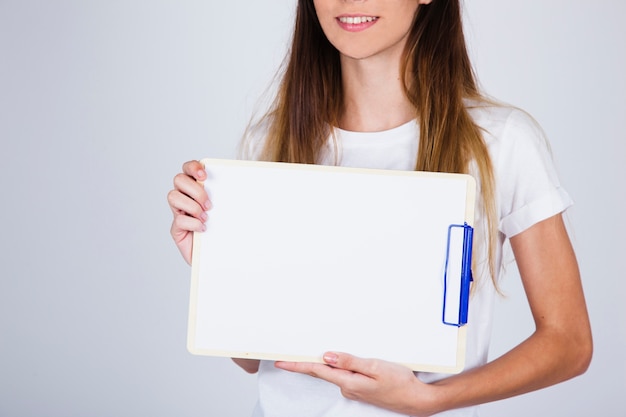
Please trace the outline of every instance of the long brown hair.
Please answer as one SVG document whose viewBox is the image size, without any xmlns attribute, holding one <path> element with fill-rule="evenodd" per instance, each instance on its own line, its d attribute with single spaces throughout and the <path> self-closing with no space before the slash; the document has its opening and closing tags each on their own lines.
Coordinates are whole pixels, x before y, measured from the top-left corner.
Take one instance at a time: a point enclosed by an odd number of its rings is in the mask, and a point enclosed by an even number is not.
<svg viewBox="0 0 626 417">
<path fill-rule="evenodd" d="M 489 269 L 494 280 L 496 227 L 495 216 L 495 188 L 491 161 L 479 127 L 472 120 L 464 100 L 469 99 L 482 100 L 467 52 L 462 26 L 461 8 L 458 0 L 433 0 L 431 4 L 418 6 L 405 48 L 402 65 L 405 93 L 415 108 L 420 134 L 416 170 L 440 172 L 468 173 L 472 163 L 478 168 L 480 190 L 487 220 Z M 318 20 L 312 0 L 298 0 L 294 33 L 291 48 L 285 62 L 284 71 L 273 106 L 264 118 L 267 134 L 260 155 L 261 160 L 313 164 L 318 162 L 322 150 L 338 121 L 343 107 L 343 93 L 339 53 L 325 36 Z"/>
</svg>

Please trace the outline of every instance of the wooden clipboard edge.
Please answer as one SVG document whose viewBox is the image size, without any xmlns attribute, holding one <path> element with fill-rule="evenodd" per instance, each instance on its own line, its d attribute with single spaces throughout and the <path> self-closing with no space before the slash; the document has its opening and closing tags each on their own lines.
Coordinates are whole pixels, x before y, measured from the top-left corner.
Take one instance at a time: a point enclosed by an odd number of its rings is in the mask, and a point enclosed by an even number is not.
<svg viewBox="0 0 626 417">
<path fill-rule="evenodd" d="M 190 353 L 195 354 L 195 346 L 197 322 L 197 298 L 199 282 L 199 270 L 200 268 L 198 262 L 192 261 L 196 259 L 200 251 L 201 243 L 200 235 L 197 231 L 193 233 L 192 252 L 191 275 L 189 308 L 187 338 L 187 349 Z M 205 167 L 204 161 L 201 161 Z"/>
<path fill-rule="evenodd" d="M 466 177 L 468 184 L 468 202 L 467 206 L 466 219 L 473 219 L 474 213 L 474 205 L 468 203 L 474 200 L 476 187 L 474 177 L 468 174 L 421 171 L 390 170 L 386 169 L 360 168 L 326 165 L 321 165 L 294 163 L 260 161 L 204 158 L 200 162 L 205 166 L 217 165 L 259 167 L 270 167 L 291 170 L 289 169 L 328 172 L 343 172 L 395 176 L 415 176 L 437 178 L 455 178 Z M 473 221 L 470 223 L 468 220 L 468 225 L 472 225 Z"/>
<path fill-rule="evenodd" d="M 466 177 L 467 185 L 467 194 L 466 207 L 465 220 L 466 224 L 472 227 L 474 226 L 475 213 L 476 195 L 476 181 L 474 177 L 468 174 L 455 174 L 458 175 L 463 175 Z"/>
<path fill-rule="evenodd" d="M 193 237 L 192 257 L 191 274 L 190 293 L 187 338 L 187 348 L 190 353 L 195 353 L 195 347 L 197 320 L 197 299 L 199 280 L 199 267 L 198 263 L 193 261 L 199 251 L 200 241 L 199 237 L 195 231 Z"/>
<path fill-rule="evenodd" d="M 474 222 L 475 208 L 476 180 L 470 174 L 446 173 L 419 171 L 385 170 L 381 169 L 359 168 L 304 164 L 241 160 L 202 158 L 201 162 L 203 166 L 220 165 L 262 167 L 270 167 L 284 169 L 293 169 L 314 171 L 347 172 L 382 175 L 401 176 L 415 176 L 441 178 L 455 178 L 464 177 L 466 181 L 466 204 L 465 221 L 468 225 L 473 227 Z M 195 348 L 195 340 L 197 309 L 197 293 L 199 282 L 199 264 L 193 261 L 200 250 L 201 242 L 199 233 L 194 232 L 193 238 L 189 317 L 188 322 L 187 349 L 191 354 L 232 358 L 303 362 L 324 363 L 321 357 L 245 352 L 214 350 Z M 400 363 L 413 371 L 455 374 L 462 372 L 465 366 L 467 324 L 458 328 L 458 334 L 456 366 L 443 366 L 412 363 L 410 364 Z"/>
<path fill-rule="evenodd" d="M 275 354 L 248 352 L 229 351 L 206 349 L 197 349 L 190 345 L 188 347 L 190 353 L 197 355 L 218 357 L 277 361 L 300 362 L 324 363 L 321 354 L 319 357 L 311 356 Z M 459 342 L 457 346 L 456 366 L 433 365 L 414 363 L 398 363 L 414 371 L 421 372 L 427 372 L 451 374 L 457 374 L 463 371 L 465 364 L 466 336 L 466 326 L 459 327 Z"/>
</svg>

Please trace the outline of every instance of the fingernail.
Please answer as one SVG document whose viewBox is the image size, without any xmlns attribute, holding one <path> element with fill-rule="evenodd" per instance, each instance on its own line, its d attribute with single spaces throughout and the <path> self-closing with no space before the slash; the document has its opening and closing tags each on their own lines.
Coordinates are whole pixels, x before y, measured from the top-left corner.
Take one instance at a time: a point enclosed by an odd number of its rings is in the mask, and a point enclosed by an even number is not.
<svg viewBox="0 0 626 417">
<path fill-rule="evenodd" d="M 202 212 L 200 216 L 200 219 L 203 221 L 201 222 L 206 222 L 208 218 L 208 216 L 206 212 Z"/>
<path fill-rule="evenodd" d="M 197 177 L 201 179 L 205 177 L 205 171 L 203 170 L 198 170 L 197 173 Z"/>
<path fill-rule="evenodd" d="M 328 352 L 330 353 L 325 353 L 323 357 L 324 361 L 329 364 L 336 364 L 338 361 L 338 355 L 334 353 L 332 353 Z"/>
<path fill-rule="evenodd" d="M 204 204 L 205 210 L 210 210 L 212 206 L 211 207 L 211 203 L 208 199 Z"/>
</svg>

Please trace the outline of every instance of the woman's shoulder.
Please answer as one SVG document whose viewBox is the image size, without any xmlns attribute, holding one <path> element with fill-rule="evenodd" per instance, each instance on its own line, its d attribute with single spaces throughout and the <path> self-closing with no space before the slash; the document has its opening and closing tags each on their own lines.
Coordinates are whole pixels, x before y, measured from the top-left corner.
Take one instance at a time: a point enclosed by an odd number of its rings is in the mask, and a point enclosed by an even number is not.
<svg viewBox="0 0 626 417">
<path fill-rule="evenodd" d="M 500 142 L 504 141 L 507 142 L 519 140 L 527 141 L 525 140 L 544 142 L 545 138 L 544 132 L 538 122 L 526 111 L 518 107 L 504 103 L 486 99 L 484 100 L 467 100 L 465 103 L 468 111 L 474 122 L 484 133 L 484 137 L 487 144 L 494 141 Z"/>
<path fill-rule="evenodd" d="M 501 126 L 503 129 L 507 124 L 520 125 L 533 125 L 537 123 L 529 113 L 522 109 L 510 104 L 489 99 L 478 100 L 478 99 L 464 100 L 466 108 L 476 124 L 482 128 Z"/>
<path fill-rule="evenodd" d="M 263 149 L 266 142 L 271 123 L 271 115 L 267 115 L 258 120 L 251 121 L 248 125 L 239 143 L 239 146 L 237 152 L 237 158 L 245 160 L 257 160 L 261 159 L 263 153 Z"/>
</svg>

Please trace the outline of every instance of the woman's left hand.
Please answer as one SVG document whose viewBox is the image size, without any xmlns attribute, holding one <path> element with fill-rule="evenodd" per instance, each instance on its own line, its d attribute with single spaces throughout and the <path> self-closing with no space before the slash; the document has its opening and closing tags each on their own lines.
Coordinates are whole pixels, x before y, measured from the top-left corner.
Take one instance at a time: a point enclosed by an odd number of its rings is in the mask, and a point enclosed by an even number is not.
<svg viewBox="0 0 626 417">
<path fill-rule="evenodd" d="M 276 367 L 285 370 L 305 374 L 325 380 L 338 386 L 343 396 L 349 399 L 368 403 L 385 409 L 412 416 L 427 416 L 435 413 L 435 387 L 421 382 L 410 369 L 401 365 L 380 360 L 359 358 L 345 353 L 328 352 L 323 357 L 326 364 L 318 363 L 290 362 L 276 362 Z"/>
<path fill-rule="evenodd" d="M 593 349 L 591 331 L 577 262 L 561 215 L 555 215 L 512 237 L 510 241 L 522 279 L 536 327 L 531 336 L 502 356 L 486 364 L 430 384 L 424 384 L 406 367 L 378 360 L 362 359 L 342 353 L 327 353 L 324 357 L 325 364 L 277 362 L 277 367 L 314 376 L 336 384 L 347 398 L 358 400 L 407 415 L 418 416 L 430 415 L 442 411 L 495 401 L 546 387 L 579 375 L 588 369 Z"/>
</svg>

